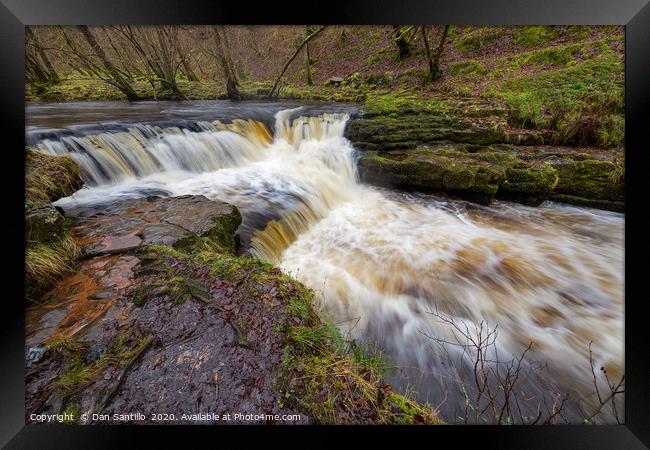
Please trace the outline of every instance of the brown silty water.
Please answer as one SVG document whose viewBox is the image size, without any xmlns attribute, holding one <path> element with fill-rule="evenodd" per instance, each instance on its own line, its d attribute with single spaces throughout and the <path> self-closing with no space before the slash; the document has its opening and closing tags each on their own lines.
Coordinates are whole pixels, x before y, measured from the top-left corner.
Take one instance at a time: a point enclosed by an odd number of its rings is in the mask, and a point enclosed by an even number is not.
<svg viewBox="0 0 650 450">
<path fill-rule="evenodd" d="M 387 378 L 399 391 L 413 390 L 420 400 L 431 402 L 451 422 L 464 415 L 474 380 L 474 362 L 468 337 L 480 330 L 497 329 L 496 339 L 486 354 L 488 371 L 504 368 L 533 342 L 522 361 L 519 383 L 522 410 L 516 417 L 537 415 L 538 408 L 551 407 L 563 394 L 570 394 L 563 413 L 566 420 L 577 423 L 598 406 L 589 359 L 590 341 L 596 370 L 603 366 L 612 381 L 623 374 L 623 315 L 624 215 L 615 213 L 548 203 L 536 208 L 499 201 L 488 207 L 427 195 L 406 194 L 371 187 L 358 182 L 353 145 L 343 137 L 347 113 L 329 113 L 302 117 L 300 108 L 278 111 L 272 126 L 260 120 L 200 121 L 197 130 L 139 125 L 120 131 L 40 140 L 34 146 L 50 153 L 70 155 L 83 165 L 88 187 L 57 204 L 71 213 L 86 205 L 158 193 L 164 195 L 200 194 L 237 205 L 244 218 L 240 231 L 246 252 L 271 262 L 314 289 L 322 315 L 335 322 L 345 335 L 387 356 L 398 369 Z M 610 410 L 603 410 L 604 421 L 613 421 Z"/>
</svg>

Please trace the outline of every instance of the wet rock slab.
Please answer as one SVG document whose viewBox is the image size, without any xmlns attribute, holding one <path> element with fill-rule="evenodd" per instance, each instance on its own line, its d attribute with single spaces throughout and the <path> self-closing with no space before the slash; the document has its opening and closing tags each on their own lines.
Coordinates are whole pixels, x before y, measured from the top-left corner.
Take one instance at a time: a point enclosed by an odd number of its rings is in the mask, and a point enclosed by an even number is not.
<svg viewBox="0 0 650 450">
<path fill-rule="evenodd" d="M 209 235 L 215 228 L 215 222 L 226 216 L 237 220 L 239 213 L 234 206 L 220 202 L 213 202 L 203 196 L 182 196 L 168 198 L 156 197 L 128 200 L 105 206 L 90 207 L 72 212 L 77 219 L 76 225 L 70 232 L 81 245 L 83 256 L 88 257 L 132 251 L 144 245 L 158 245 L 173 246 L 184 240 L 197 236 L 201 237 Z"/>
<path fill-rule="evenodd" d="M 79 214 L 72 234 L 84 249 L 86 258 L 80 262 L 75 273 L 59 283 L 37 305 L 27 310 L 26 363 L 26 421 L 30 421 L 30 413 L 59 413 L 72 410 L 107 414 L 145 414 L 145 421 L 126 420 L 131 423 L 158 423 L 151 414 L 174 414 L 175 420 L 167 418 L 166 423 L 251 423 L 243 420 L 225 422 L 182 419 L 182 414 L 263 414 L 252 423 L 267 423 L 266 415 L 296 414 L 294 410 L 282 406 L 283 395 L 275 385 L 282 368 L 284 336 L 281 330 L 289 319 L 282 306 L 279 290 L 271 288 L 258 290 L 255 284 L 245 285 L 213 274 L 209 266 L 145 246 L 152 244 L 169 247 L 198 236 L 212 236 L 216 228 L 233 235 L 241 219 L 236 207 L 197 196 L 180 197 L 132 200 Z M 106 423 L 90 418 L 86 423 Z"/>
</svg>

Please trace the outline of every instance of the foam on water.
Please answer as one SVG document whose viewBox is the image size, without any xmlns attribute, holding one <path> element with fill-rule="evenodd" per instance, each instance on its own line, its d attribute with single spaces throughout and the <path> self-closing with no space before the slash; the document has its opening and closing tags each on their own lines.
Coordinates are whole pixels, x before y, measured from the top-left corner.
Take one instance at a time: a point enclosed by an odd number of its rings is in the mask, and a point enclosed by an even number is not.
<svg viewBox="0 0 650 450">
<path fill-rule="evenodd" d="M 542 399 L 555 392 L 569 392 L 573 400 L 566 417 L 577 421 L 596 405 L 594 396 L 578 400 L 593 392 L 588 345 L 592 341 L 597 367 L 605 366 L 612 380 L 623 373 L 623 310 L 624 218 L 621 214 L 547 203 L 538 208 L 499 202 L 485 207 L 423 195 L 390 192 L 362 185 L 357 180 L 354 148 L 343 136 L 347 115 L 333 114 L 289 120 L 300 110 L 284 110 L 276 115 L 275 134 L 272 138 L 261 123 L 246 120 L 228 125 L 206 122 L 200 132 L 136 127 L 129 131 L 40 142 L 38 148 L 57 154 L 70 154 L 82 164 L 89 187 L 57 203 L 64 208 L 160 191 L 171 195 L 198 194 L 236 204 L 245 218 L 240 230 L 250 253 L 273 262 L 315 290 L 321 312 L 357 341 L 374 344 L 401 367 L 389 380 L 402 389 L 414 386 L 421 398 L 439 405 L 444 416 L 453 419 L 466 408 L 461 385 L 473 377 L 472 361 L 458 344 L 459 334 L 444 318 L 469 329 L 483 322 L 491 328 L 498 325 L 498 337 L 493 356 L 505 361 L 519 356 L 531 341 L 535 343 L 523 363 L 530 369 L 537 362 L 547 365 L 540 379 L 531 375 L 520 380 L 521 389 Z"/>
</svg>

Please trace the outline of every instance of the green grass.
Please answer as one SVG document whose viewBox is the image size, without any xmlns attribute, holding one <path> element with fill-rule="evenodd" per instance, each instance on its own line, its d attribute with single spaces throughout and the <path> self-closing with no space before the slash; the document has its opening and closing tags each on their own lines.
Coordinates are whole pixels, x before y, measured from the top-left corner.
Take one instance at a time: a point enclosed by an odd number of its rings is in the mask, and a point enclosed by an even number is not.
<svg viewBox="0 0 650 450">
<path fill-rule="evenodd" d="M 38 151 L 26 149 L 26 170 L 25 175 L 26 203 L 28 207 L 41 207 L 60 198 L 69 196 L 81 188 L 83 184 L 80 173 L 80 167 L 72 158 L 65 156 L 54 156 Z"/>
<path fill-rule="evenodd" d="M 455 75 L 465 75 L 474 74 L 481 75 L 486 73 L 485 67 L 481 62 L 474 60 L 461 61 L 463 62 L 456 63 L 451 66 L 451 72 Z"/>
<path fill-rule="evenodd" d="M 575 65 L 509 80 L 489 86 L 484 95 L 489 98 L 503 99 L 511 111 L 510 121 L 513 125 L 536 128 L 548 128 L 558 131 L 558 143 L 588 144 L 612 147 L 622 145 L 624 105 L 624 87 L 623 64 L 620 58 L 611 52 L 605 52 L 597 57 Z M 608 120 L 597 121 L 597 118 L 611 116 Z"/>
<path fill-rule="evenodd" d="M 479 51 L 488 46 L 493 44 L 505 34 L 505 32 L 502 28 L 494 27 L 484 27 L 475 30 L 463 33 L 454 43 L 454 46 L 461 51 L 468 53 Z"/>
<path fill-rule="evenodd" d="M 52 286 L 59 280 L 72 272 L 76 260 L 82 252 L 72 237 L 67 235 L 60 240 L 43 243 L 33 244 L 27 247 L 25 254 L 25 276 L 26 296 L 28 300 L 35 300 L 43 293 Z"/>
<path fill-rule="evenodd" d="M 521 46 L 528 48 L 537 47 L 549 41 L 554 36 L 550 28 L 545 26 L 525 26 L 515 33 L 515 43 Z"/>
</svg>

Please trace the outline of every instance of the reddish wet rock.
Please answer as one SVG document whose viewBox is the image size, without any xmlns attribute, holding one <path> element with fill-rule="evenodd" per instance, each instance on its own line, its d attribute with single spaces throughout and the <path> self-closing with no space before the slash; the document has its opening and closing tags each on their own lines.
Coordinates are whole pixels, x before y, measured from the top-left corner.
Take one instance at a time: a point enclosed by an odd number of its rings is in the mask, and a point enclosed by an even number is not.
<svg viewBox="0 0 650 450">
<path fill-rule="evenodd" d="M 197 236 L 204 237 L 215 231 L 215 221 L 224 219 L 240 222 L 242 217 L 234 206 L 220 202 L 213 202 L 203 196 L 188 196 L 170 198 L 152 197 L 145 199 L 135 199 L 122 201 L 108 206 L 82 208 L 70 212 L 78 219 L 71 233 L 80 244 L 84 257 L 127 252 L 132 251 L 143 245 L 163 245 L 172 246 L 186 239 Z"/>
<path fill-rule="evenodd" d="M 86 259 L 81 261 L 75 273 L 60 282 L 27 312 L 26 352 L 29 356 L 26 384 L 26 421 L 34 413 L 59 413 L 64 411 L 133 415 L 125 422 L 142 423 L 166 422 L 171 423 L 281 423 L 272 416 L 299 412 L 283 405 L 284 395 L 276 386 L 282 369 L 286 325 L 294 318 L 285 312 L 286 299 L 280 292 L 280 271 L 263 267 L 275 275 L 252 279 L 255 267 L 240 270 L 236 279 L 217 274 L 210 266 L 149 245 L 172 247 L 182 241 L 203 236 L 232 238 L 240 221 L 236 208 L 196 195 L 176 198 L 154 198 L 122 202 L 97 211 L 86 210 L 80 213 L 72 233 L 84 250 Z M 232 414 L 230 421 L 198 420 L 193 414 Z M 105 423 L 90 416 L 84 423 Z M 134 419 L 136 413 L 144 414 L 145 420 Z M 253 415 L 237 419 L 234 414 Z M 303 414 L 300 421 L 309 420 Z"/>
</svg>

